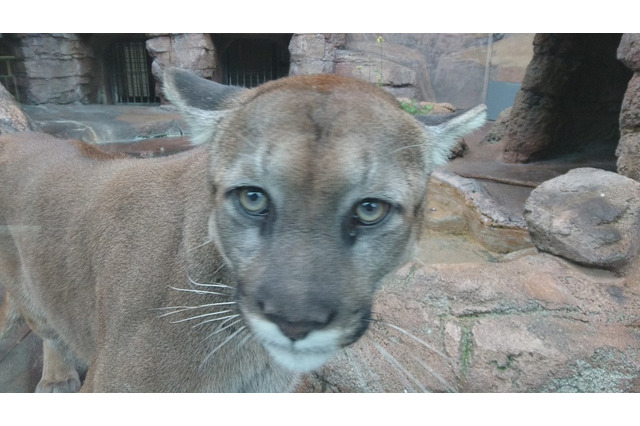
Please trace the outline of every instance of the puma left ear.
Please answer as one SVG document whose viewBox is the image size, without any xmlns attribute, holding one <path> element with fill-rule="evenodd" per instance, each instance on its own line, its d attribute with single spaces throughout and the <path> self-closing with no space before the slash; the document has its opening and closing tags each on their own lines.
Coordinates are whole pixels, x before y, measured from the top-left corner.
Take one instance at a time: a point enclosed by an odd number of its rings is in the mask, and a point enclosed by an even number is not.
<svg viewBox="0 0 640 426">
<path fill-rule="evenodd" d="M 440 165 L 446 164 L 453 148 L 461 137 L 467 134 L 471 133 L 484 125 L 486 121 L 486 106 L 481 104 L 467 111 L 453 117 L 449 116 L 445 121 L 438 120 L 438 116 L 427 116 L 417 119 L 425 125 L 426 138 L 424 154 L 429 173 L 436 167 Z"/>
<path fill-rule="evenodd" d="M 247 89 L 224 85 L 204 79 L 190 72 L 176 68 L 166 68 L 163 77 L 163 87 L 165 95 L 170 102 L 177 107 L 189 125 L 191 141 L 194 145 L 200 145 L 213 139 L 219 123 L 229 110 L 236 105 L 235 98 Z"/>
</svg>

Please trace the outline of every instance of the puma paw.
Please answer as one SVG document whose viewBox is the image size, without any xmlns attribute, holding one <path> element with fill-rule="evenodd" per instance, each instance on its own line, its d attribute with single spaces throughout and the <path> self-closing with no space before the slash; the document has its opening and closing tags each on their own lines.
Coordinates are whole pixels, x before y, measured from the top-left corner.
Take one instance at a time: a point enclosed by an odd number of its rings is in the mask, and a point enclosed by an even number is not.
<svg viewBox="0 0 640 426">
<path fill-rule="evenodd" d="M 76 377 L 70 377 L 65 380 L 49 380 L 42 378 L 39 382 L 36 388 L 36 393 L 74 393 L 79 391 L 81 385 L 80 380 Z"/>
</svg>

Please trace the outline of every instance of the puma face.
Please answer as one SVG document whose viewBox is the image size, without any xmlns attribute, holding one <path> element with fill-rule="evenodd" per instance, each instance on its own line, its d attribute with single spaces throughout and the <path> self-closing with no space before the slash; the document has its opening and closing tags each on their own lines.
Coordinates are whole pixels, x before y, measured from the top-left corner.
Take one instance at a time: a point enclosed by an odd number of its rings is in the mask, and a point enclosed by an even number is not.
<svg viewBox="0 0 640 426">
<path fill-rule="evenodd" d="M 245 106 L 225 125 L 232 129 L 243 123 L 244 133 L 227 133 L 223 167 L 219 164 L 213 169 L 211 179 L 219 197 L 219 206 L 210 217 L 210 231 L 238 279 L 238 303 L 247 322 L 275 360 L 293 371 L 307 371 L 321 366 L 338 349 L 356 341 L 367 329 L 374 292 L 385 275 L 411 258 L 421 223 L 421 211 L 427 178 L 420 154 L 412 156 L 410 147 L 422 133 L 411 117 L 399 114 L 389 128 L 387 99 L 369 99 L 363 116 L 358 118 L 357 129 L 348 113 L 362 100 L 348 92 L 324 93 L 310 90 L 304 93 L 266 93 Z M 388 128 L 381 131 L 379 122 L 385 122 Z"/>
<path fill-rule="evenodd" d="M 400 109 L 393 97 L 369 84 L 331 76 L 306 76 L 280 80 L 240 94 L 227 114 L 188 111 L 196 139 L 210 145 L 211 163 L 209 181 L 215 200 L 208 223 L 210 238 L 215 242 L 237 282 L 237 303 L 245 321 L 256 337 L 278 363 L 293 371 L 304 372 L 320 367 L 339 349 L 356 341 L 368 328 L 374 294 L 385 277 L 411 258 L 420 235 L 428 175 L 459 137 L 440 128 L 443 146 L 433 143 L 435 133 Z"/>
</svg>

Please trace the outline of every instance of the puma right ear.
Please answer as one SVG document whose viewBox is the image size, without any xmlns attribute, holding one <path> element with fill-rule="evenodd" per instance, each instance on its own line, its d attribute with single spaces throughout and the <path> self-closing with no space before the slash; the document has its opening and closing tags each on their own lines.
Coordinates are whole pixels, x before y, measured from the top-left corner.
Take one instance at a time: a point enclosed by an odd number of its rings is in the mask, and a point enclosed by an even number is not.
<svg viewBox="0 0 640 426">
<path fill-rule="evenodd" d="M 465 112 L 451 116 L 447 116 L 444 121 L 437 117 L 426 116 L 425 118 L 417 118 L 425 125 L 426 135 L 426 139 L 424 153 L 429 174 L 436 167 L 440 165 L 446 164 L 453 148 L 461 137 L 474 131 L 483 126 L 486 121 L 486 106 L 481 104 Z"/>
<path fill-rule="evenodd" d="M 176 68 L 166 68 L 163 77 L 163 87 L 165 95 L 170 102 L 177 107 L 189 125 L 191 141 L 194 145 L 203 144 L 213 139 L 219 123 L 229 110 L 236 106 L 235 98 L 247 89 L 238 87 L 228 86 L 207 80 L 187 71 Z"/>
</svg>

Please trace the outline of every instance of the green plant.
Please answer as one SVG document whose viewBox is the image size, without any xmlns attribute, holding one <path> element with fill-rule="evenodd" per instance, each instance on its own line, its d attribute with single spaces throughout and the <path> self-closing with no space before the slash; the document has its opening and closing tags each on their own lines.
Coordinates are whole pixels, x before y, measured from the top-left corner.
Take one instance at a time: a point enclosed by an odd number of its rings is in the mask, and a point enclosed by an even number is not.
<svg viewBox="0 0 640 426">
<path fill-rule="evenodd" d="M 412 115 L 425 115 L 430 113 L 434 109 L 434 105 L 430 104 L 422 104 L 418 103 L 415 99 L 408 101 L 402 101 L 401 104 L 402 109 Z"/>
</svg>

